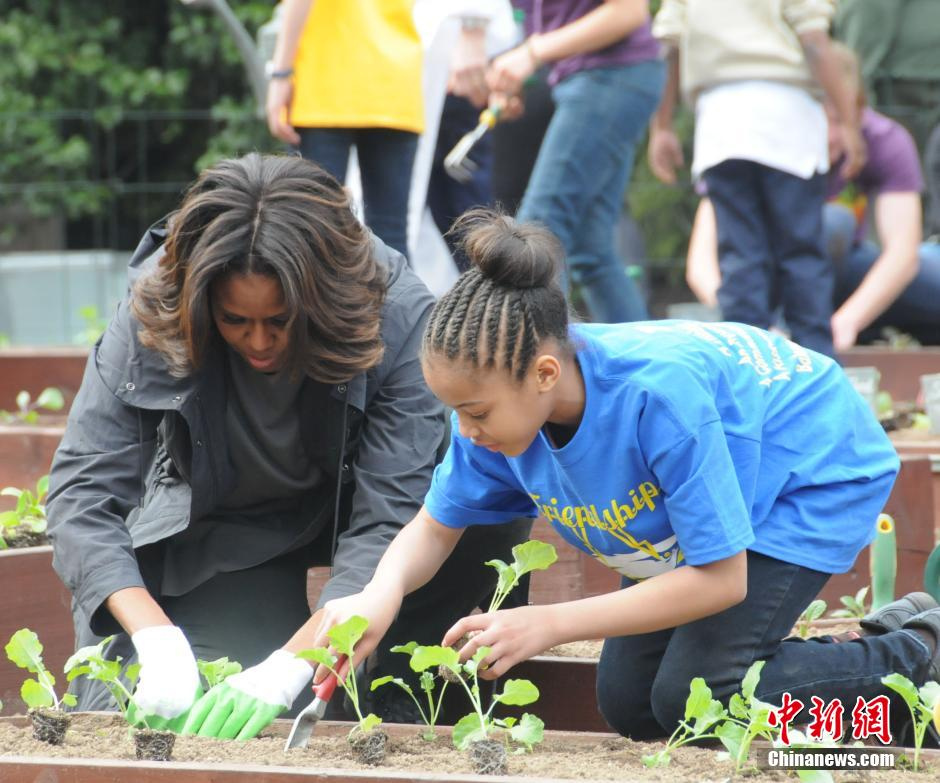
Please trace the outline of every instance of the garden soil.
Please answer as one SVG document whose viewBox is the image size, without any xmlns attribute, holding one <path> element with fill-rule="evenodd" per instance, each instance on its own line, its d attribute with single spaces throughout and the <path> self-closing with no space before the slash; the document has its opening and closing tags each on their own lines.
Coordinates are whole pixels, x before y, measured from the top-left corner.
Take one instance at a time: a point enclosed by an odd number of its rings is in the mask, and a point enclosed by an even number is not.
<svg viewBox="0 0 940 783">
<path fill-rule="evenodd" d="M 460 773 L 472 773 L 468 754 L 456 751 L 445 736 L 429 742 L 419 738 L 417 727 L 408 727 L 390 740 L 386 761 L 380 768 L 368 768 L 355 760 L 344 736 L 313 736 L 307 749 L 295 749 L 285 753 L 283 731 L 246 741 L 230 741 L 193 737 L 177 737 L 172 761 L 182 762 L 293 766 L 314 768 L 371 769 L 380 775 L 382 770 Z M 669 766 L 650 770 L 643 765 L 642 756 L 662 747 L 599 734 L 597 739 L 586 743 L 550 737 L 532 753 L 509 756 L 509 774 L 530 777 L 671 783 L 725 781 L 732 779 L 732 766 L 714 750 L 686 747 L 676 751 Z M 63 746 L 53 747 L 32 738 L 30 729 L 0 722 L 0 763 L 5 755 L 135 760 L 135 752 L 130 730 L 117 715 L 76 714 Z M 844 783 L 875 780 L 887 783 L 940 781 L 940 761 L 935 768 L 913 776 L 911 772 L 835 773 L 835 780 Z M 762 782 L 796 780 L 780 772 L 766 772 L 748 776 L 746 780 Z"/>
</svg>

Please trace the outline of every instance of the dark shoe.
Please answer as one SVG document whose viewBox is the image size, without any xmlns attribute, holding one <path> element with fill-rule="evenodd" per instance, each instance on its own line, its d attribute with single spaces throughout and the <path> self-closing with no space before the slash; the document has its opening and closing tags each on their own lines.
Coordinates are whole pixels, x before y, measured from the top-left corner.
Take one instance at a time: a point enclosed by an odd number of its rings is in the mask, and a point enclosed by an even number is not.
<svg viewBox="0 0 940 783">
<path fill-rule="evenodd" d="M 937 607 L 938 603 L 933 597 L 924 592 L 913 592 L 868 614 L 859 621 L 859 625 L 869 633 L 880 634 L 898 630 L 903 627 L 908 620 L 921 613 Z"/>
<path fill-rule="evenodd" d="M 940 681 L 940 607 L 934 607 L 914 616 L 905 622 L 902 627 L 907 630 L 926 631 L 933 641 L 933 657 L 928 672 L 927 680 Z"/>
</svg>

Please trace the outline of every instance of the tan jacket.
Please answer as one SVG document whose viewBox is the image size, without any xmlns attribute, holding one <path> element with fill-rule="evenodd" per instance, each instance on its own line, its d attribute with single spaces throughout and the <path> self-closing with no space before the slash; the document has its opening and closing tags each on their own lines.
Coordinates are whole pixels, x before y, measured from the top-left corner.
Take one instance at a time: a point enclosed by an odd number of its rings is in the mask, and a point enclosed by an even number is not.
<svg viewBox="0 0 940 783">
<path fill-rule="evenodd" d="M 724 83 L 746 80 L 765 80 L 793 84 L 819 94 L 819 86 L 811 75 L 798 35 L 816 30 L 827 31 L 835 9 L 835 0 L 664 0 L 652 26 L 653 35 L 662 41 L 678 47 L 680 55 L 680 85 L 686 100 L 693 101 L 702 90 Z"/>
</svg>

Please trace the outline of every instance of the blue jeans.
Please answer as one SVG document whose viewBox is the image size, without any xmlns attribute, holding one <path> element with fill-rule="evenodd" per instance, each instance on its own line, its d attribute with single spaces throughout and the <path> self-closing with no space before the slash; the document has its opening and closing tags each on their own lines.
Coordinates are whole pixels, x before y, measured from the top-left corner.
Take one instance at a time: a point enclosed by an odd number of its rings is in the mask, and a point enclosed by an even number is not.
<svg viewBox="0 0 940 783">
<path fill-rule="evenodd" d="M 641 139 L 663 89 L 665 74 L 663 62 L 657 61 L 581 71 L 563 80 L 552 90 L 556 108 L 544 138 L 517 219 L 541 222 L 559 237 L 567 257 L 567 270 L 572 282 L 578 285 L 593 319 L 602 322 L 620 322 L 646 319 L 647 308 L 615 248 L 615 228 L 623 207 L 623 197 L 632 169 L 636 144 Z"/>
<path fill-rule="evenodd" d="M 809 707 L 813 694 L 828 702 L 840 698 L 848 716 L 859 695 L 867 700 L 882 694 L 890 696 L 895 733 L 903 726 L 906 710 L 899 697 L 880 683 L 881 677 L 897 671 L 919 685 L 925 683 L 932 654 L 917 632 L 904 630 L 837 643 L 830 637 L 807 640 L 787 637 L 801 612 L 816 596 L 830 575 L 747 551 L 748 591 L 745 601 L 722 612 L 682 626 L 653 633 L 612 638 L 605 641 L 597 673 L 597 698 L 601 713 L 615 731 L 635 739 L 652 739 L 670 735 L 683 717 L 691 682 L 696 677 L 703 677 L 716 698 L 727 704 L 750 666 L 757 660 L 766 660 L 755 695 L 778 706 L 785 690 Z M 808 720 L 808 711 L 799 717 Z"/>
<path fill-rule="evenodd" d="M 911 334 L 923 343 L 940 343 L 940 245 L 934 241 L 920 244 L 918 273 L 888 309 L 869 327 L 872 336 L 876 336 L 883 326 L 892 326 Z M 880 248 L 872 241 L 855 242 L 856 224 L 854 215 L 844 206 L 837 204 L 826 204 L 823 217 L 826 250 L 835 268 L 836 278 L 835 305 L 840 305 L 854 292 L 880 255 Z"/>
<path fill-rule="evenodd" d="M 299 150 L 303 158 L 314 161 L 342 183 L 345 179 L 350 148 L 356 146 L 362 183 L 364 222 L 384 242 L 407 257 L 407 212 L 411 178 L 418 137 L 416 133 L 384 128 L 298 128 L 301 139 Z"/>
<path fill-rule="evenodd" d="M 774 290 L 779 294 L 785 319 L 793 340 L 802 346 L 829 356 L 835 356 L 830 327 L 834 274 L 823 248 L 822 231 L 822 213 L 825 191 L 825 177 L 818 174 L 808 180 L 747 160 L 731 159 L 705 170 L 704 177 L 716 216 L 721 283 L 718 298 L 724 320 L 746 323 L 766 329 L 772 325 Z"/>
</svg>

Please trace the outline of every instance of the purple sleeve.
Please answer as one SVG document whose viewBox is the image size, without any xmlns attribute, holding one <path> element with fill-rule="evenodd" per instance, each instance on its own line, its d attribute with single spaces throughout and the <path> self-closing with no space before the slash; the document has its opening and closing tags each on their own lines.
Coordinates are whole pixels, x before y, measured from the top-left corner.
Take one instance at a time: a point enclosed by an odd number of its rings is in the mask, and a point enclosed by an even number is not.
<svg viewBox="0 0 940 783">
<path fill-rule="evenodd" d="M 913 140 L 908 131 L 896 121 L 888 120 L 879 125 L 866 139 L 868 146 L 868 159 L 860 177 L 864 189 L 872 196 L 892 192 L 922 192 L 924 185 L 917 150 Z"/>
</svg>

